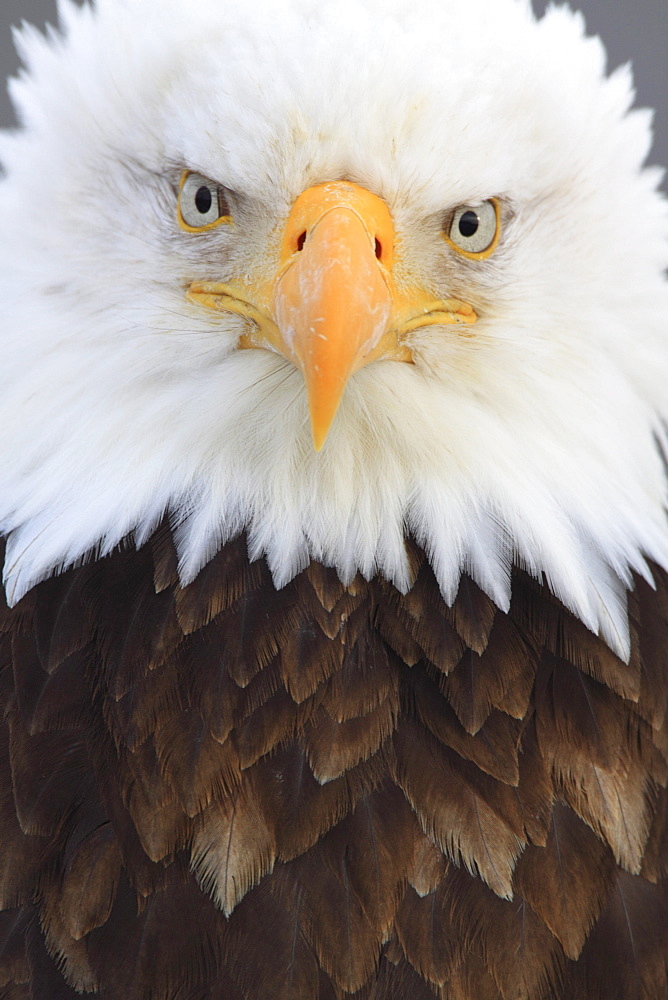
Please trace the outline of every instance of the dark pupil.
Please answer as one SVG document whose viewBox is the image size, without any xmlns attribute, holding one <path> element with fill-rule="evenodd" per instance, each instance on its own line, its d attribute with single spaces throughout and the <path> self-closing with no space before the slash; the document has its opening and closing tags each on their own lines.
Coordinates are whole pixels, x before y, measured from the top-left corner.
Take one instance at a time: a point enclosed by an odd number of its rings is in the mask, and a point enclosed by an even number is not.
<svg viewBox="0 0 668 1000">
<path fill-rule="evenodd" d="M 459 221 L 459 232 L 464 237 L 471 237 L 476 233 L 479 227 L 479 220 L 477 214 L 473 211 L 470 210 L 463 213 Z"/>
<path fill-rule="evenodd" d="M 202 186 L 198 190 L 195 196 L 195 204 L 198 211 L 203 215 L 208 213 L 211 209 L 213 198 L 210 188 L 206 186 Z"/>
</svg>

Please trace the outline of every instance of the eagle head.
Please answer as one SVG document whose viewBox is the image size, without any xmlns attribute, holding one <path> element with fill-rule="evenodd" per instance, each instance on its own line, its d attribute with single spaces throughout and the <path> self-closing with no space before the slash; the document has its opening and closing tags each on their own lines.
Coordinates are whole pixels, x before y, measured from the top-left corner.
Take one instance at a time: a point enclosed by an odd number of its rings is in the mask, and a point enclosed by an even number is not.
<svg viewBox="0 0 668 1000">
<path fill-rule="evenodd" d="M 266 557 L 279 588 L 313 558 L 336 568 L 342 580 L 381 573 L 403 591 L 412 583 L 405 541 L 410 535 L 427 551 L 446 601 L 454 598 L 463 570 L 503 609 L 509 604 L 509 570 L 514 563 L 545 579 L 555 594 L 621 655 L 629 651 L 624 592 L 633 571 L 647 575 L 646 558 L 668 566 L 662 447 L 668 365 L 665 346 L 667 219 L 655 172 L 641 168 L 650 143 L 649 113 L 629 110 L 634 94 L 626 67 L 606 78 L 604 50 L 569 9 L 552 9 L 538 21 L 524 0 L 293 0 L 248 0 L 242 6 L 207 0 L 103 0 L 83 9 L 63 0 L 59 34 L 23 29 L 18 38 L 26 69 L 11 88 L 23 128 L 2 137 L 0 284 L 4 306 L 0 403 L 0 527 L 8 537 L 5 583 L 12 603 L 43 577 L 94 552 L 106 553 L 129 535 L 140 545 L 165 515 L 174 527 L 182 582 L 190 581 L 224 541 L 246 530 L 251 558 Z"/>
</svg>

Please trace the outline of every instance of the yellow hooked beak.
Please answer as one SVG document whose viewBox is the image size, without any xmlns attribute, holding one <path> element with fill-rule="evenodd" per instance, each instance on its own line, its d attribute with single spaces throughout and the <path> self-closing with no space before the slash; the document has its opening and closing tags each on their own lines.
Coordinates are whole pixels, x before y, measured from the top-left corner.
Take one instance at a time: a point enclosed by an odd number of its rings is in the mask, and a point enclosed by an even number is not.
<svg viewBox="0 0 668 1000">
<path fill-rule="evenodd" d="M 186 295 L 192 301 L 216 310 L 240 314 L 254 322 L 250 333 L 241 337 L 240 348 L 264 347 L 278 351 L 302 370 L 307 390 L 314 446 L 319 451 L 325 442 L 350 376 L 369 362 L 383 358 L 411 363 L 411 353 L 403 340 L 411 330 L 431 324 L 473 324 L 477 318 L 471 306 L 457 299 L 437 300 L 420 288 L 399 292 L 393 280 L 395 236 L 391 215 L 383 199 L 351 182 L 331 182 L 309 188 L 296 199 L 286 223 L 281 244 L 280 260 L 275 279 L 269 284 L 193 282 Z"/>
</svg>

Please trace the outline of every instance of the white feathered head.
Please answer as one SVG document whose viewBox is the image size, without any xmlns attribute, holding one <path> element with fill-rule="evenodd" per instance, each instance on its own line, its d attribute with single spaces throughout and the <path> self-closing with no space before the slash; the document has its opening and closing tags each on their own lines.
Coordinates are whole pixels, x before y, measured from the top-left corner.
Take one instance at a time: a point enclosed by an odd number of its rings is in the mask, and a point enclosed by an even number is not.
<svg viewBox="0 0 668 1000">
<path fill-rule="evenodd" d="M 429 553 L 446 599 L 453 596 L 464 569 L 504 608 L 513 562 L 545 575 L 555 593 L 620 653 L 627 649 L 624 587 L 649 556 L 668 566 L 664 475 L 659 452 L 668 381 L 667 215 L 655 171 L 641 170 L 650 142 L 650 114 L 629 110 L 633 93 L 627 68 L 606 79 L 602 44 L 584 37 L 582 17 L 558 8 L 537 21 L 523 0 L 162 0 L 98 0 L 93 9 L 61 2 L 62 35 L 23 30 L 18 39 L 27 70 L 11 87 L 23 128 L 2 138 L 0 290 L 3 306 L 0 376 L 0 528 L 9 536 L 5 581 L 12 602 L 47 574 L 94 551 L 108 551 L 130 532 L 139 544 L 167 511 L 177 531 L 182 578 L 189 581 L 224 539 L 247 529 L 251 558 L 264 553 L 280 586 L 313 556 L 337 568 L 342 577 L 380 572 L 404 589 L 410 582 L 403 538 L 410 533 Z"/>
</svg>

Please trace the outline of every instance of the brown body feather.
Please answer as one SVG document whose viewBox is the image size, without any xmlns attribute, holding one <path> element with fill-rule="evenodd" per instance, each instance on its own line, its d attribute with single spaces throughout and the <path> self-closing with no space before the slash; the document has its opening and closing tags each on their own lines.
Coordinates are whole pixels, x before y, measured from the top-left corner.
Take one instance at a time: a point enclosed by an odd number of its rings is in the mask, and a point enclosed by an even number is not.
<svg viewBox="0 0 668 1000">
<path fill-rule="evenodd" d="M 263 561 L 249 564 L 243 537 L 223 548 L 191 586 L 179 587 L 170 532 L 164 527 L 139 553 L 128 549 L 39 585 L 2 616 L 0 767 L 0 997 L 6 1000 L 61 1000 L 88 995 L 107 1000 L 491 1000 L 664 1000 L 668 993 L 668 810 L 665 711 L 668 688 L 668 589 L 665 574 L 656 570 L 657 591 L 638 581 L 630 599 L 633 647 L 629 664 L 623 663 L 535 581 L 515 570 L 509 614 L 502 614 L 467 577 L 452 608 L 445 605 L 427 561 L 414 549 L 415 583 L 406 596 L 381 579 L 344 586 L 333 571 L 315 563 L 278 592 Z"/>
</svg>

